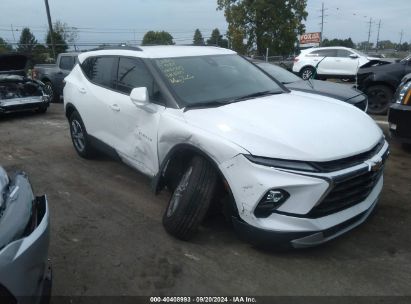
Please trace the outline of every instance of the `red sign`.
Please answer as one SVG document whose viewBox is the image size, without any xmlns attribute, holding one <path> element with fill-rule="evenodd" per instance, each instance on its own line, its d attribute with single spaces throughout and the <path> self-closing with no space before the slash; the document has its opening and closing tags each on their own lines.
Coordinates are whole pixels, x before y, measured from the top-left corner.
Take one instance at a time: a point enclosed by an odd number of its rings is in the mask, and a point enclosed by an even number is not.
<svg viewBox="0 0 411 304">
<path fill-rule="evenodd" d="M 301 35 L 300 38 L 300 44 L 318 43 L 320 43 L 321 37 L 321 33 L 319 32 L 316 32 L 312 33 L 306 33 Z"/>
</svg>

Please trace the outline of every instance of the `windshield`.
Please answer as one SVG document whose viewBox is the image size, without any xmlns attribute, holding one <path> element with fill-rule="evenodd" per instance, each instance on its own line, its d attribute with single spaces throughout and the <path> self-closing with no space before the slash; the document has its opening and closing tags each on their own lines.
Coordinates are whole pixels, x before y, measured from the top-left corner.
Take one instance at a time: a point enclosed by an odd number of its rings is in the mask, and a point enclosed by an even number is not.
<svg viewBox="0 0 411 304">
<path fill-rule="evenodd" d="M 175 58 L 163 58 L 154 60 L 161 73 L 169 84 L 183 107 L 198 104 L 202 104 L 230 101 L 246 96 L 256 94 L 263 92 L 282 93 L 283 91 L 278 84 L 252 64 L 238 55 L 212 55 L 210 56 L 199 56 Z"/>
<path fill-rule="evenodd" d="M 290 72 L 280 67 L 273 64 L 267 63 L 258 63 L 256 64 L 271 76 L 281 82 L 285 84 L 295 82 L 303 80 L 302 79 Z"/>
</svg>

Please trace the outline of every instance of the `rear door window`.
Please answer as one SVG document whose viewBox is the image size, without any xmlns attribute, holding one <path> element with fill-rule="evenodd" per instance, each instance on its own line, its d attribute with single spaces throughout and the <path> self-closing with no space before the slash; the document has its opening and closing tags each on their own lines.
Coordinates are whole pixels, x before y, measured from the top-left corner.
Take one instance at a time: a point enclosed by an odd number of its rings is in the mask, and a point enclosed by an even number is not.
<svg viewBox="0 0 411 304">
<path fill-rule="evenodd" d="M 353 54 L 353 53 L 347 50 L 341 49 L 340 48 L 337 52 L 337 57 L 348 58 L 349 58 L 350 55 Z"/>
<path fill-rule="evenodd" d="M 337 57 L 337 50 L 335 49 L 326 49 L 324 50 L 319 50 L 317 53 L 319 57 Z"/>
<path fill-rule="evenodd" d="M 115 77 L 117 70 L 118 61 L 118 57 L 112 56 L 102 56 L 100 57 L 92 57 L 88 58 L 83 62 L 82 67 L 83 71 L 87 77 L 92 83 L 108 88 L 115 89 Z"/>
</svg>

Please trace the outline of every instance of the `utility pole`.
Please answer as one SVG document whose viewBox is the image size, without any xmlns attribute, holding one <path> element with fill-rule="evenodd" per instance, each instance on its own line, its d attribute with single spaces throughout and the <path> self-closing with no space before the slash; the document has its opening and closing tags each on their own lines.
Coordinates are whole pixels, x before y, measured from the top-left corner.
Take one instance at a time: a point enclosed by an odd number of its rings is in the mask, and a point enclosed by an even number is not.
<svg viewBox="0 0 411 304">
<path fill-rule="evenodd" d="M 399 47 L 401 47 L 403 37 L 404 33 L 404 32 L 402 29 L 400 33 L 400 38 Z"/>
<path fill-rule="evenodd" d="M 48 21 L 50 34 L 50 38 L 52 46 L 52 50 L 54 59 L 56 59 L 55 47 L 54 40 L 54 34 L 51 20 L 50 11 L 49 7 L 48 0 L 44 0 L 45 2 L 46 9 Z"/>
<path fill-rule="evenodd" d="M 379 44 L 380 28 L 381 26 L 381 18 L 379 21 L 378 28 L 377 37 L 376 48 L 378 54 Z"/>
<path fill-rule="evenodd" d="M 14 42 L 16 42 L 16 39 L 15 38 L 13 25 L 11 23 L 11 30 Z"/>
<path fill-rule="evenodd" d="M 320 47 L 322 44 L 323 38 L 324 22 L 324 18 L 327 16 L 324 14 L 327 9 L 325 9 L 324 5 L 324 1 L 322 4 L 321 14 L 320 18 L 321 17 L 321 32 L 320 43 Z"/>
<path fill-rule="evenodd" d="M 372 23 L 372 19 L 370 16 L 369 27 L 368 36 L 367 45 L 365 47 L 365 52 L 367 51 L 370 41 L 371 31 Z"/>
</svg>

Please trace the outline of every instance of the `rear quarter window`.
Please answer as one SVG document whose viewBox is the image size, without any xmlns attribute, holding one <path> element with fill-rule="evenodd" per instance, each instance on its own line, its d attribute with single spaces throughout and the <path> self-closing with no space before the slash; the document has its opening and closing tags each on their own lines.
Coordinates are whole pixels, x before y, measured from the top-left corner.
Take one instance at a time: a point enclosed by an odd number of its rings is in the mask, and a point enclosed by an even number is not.
<svg viewBox="0 0 411 304">
<path fill-rule="evenodd" d="M 85 60 L 81 65 L 82 70 L 86 76 L 92 83 L 108 88 L 115 88 L 115 79 L 118 61 L 118 58 L 113 56 L 102 56 L 100 57 L 90 57 Z"/>
</svg>

